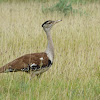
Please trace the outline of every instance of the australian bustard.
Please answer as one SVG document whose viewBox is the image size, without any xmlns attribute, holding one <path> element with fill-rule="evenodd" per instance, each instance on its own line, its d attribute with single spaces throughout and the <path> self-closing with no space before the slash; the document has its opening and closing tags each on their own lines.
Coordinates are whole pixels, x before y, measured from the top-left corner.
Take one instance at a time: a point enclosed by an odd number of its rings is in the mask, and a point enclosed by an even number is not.
<svg viewBox="0 0 100 100">
<path fill-rule="evenodd" d="M 5 65 L 0 68 L 0 73 L 11 72 L 15 72 L 19 71 L 28 72 L 32 74 L 32 76 L 38 75 L 37 76 L 48 70 L 53 63 L 54 55 L 54 48 L 52 39 L 50 31 L 53 25 L 61 21 L 61 20 L 54 21 L 50 20 L 47 21 L 42 24 L 42 26 L 43 28 L 46 33 L 48 42 L 48 44 L 45 52 L 37 53 L 27 54 L 16 59 L 11 62 L 9 62 L 9 63 Z"/>
</svg>

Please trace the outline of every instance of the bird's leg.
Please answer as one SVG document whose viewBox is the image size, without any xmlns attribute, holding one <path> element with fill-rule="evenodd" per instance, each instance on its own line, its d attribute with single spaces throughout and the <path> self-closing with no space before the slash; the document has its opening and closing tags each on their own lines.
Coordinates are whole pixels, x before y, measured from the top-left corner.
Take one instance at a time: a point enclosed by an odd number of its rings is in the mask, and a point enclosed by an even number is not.
<svg viewBox="0 0 100 100">
<path fill-rule="evenodd" d="M 37 78 L 40 78 L 41 74 L 37 74 Z"/>
<path fill-rule="evenodd" d="M 36 75 L 32 72 L 31 71 L 30 80 L 32 80 L 35 76 Z"/>
<path fill-rule="evenodd" d="M 37 78 L 40 78 L 41 77 L 43 73 L 39 73 L 41 74 L 37 74 Z"/>
</svg>

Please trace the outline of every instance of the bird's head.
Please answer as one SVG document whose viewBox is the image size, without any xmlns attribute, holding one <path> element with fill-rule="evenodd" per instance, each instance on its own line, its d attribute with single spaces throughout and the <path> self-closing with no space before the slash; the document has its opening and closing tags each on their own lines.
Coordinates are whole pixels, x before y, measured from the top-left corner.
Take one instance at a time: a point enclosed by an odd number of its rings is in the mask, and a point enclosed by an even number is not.
<svg viewBox="0 0 100 100">
<path fill-rule="evenodd" d="M 55 21 L 49 20 L 45 22 L 42 24 L 43 29 L 46 31 L 51 31 L 49 30 L 53 27 L 52 26 L 61 21 L 63 20 L 57 20 Z"/>
</svg>

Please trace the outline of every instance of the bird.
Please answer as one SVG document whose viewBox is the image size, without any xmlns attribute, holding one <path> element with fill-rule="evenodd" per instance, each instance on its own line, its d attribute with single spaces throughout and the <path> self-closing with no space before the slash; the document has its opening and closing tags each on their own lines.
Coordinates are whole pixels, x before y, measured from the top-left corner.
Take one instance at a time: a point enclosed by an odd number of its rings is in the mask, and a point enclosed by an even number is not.
<svg viewBox="0 0 100 100">
<path fill-rule="evenodd" d="M 54 21 L 50 20 L 45 21 L 42 25 L 42 26 L 46 34 L 47 38 L 47 43 L 48 41 L 46 49 L 44 52 L 36 53 L 26 54 L 20 57 L 19 57 L 5 65 L 1 67 L 0 68 L 0 73 L 14 72 L 18 72 L 19 71 L 24 72 L 31 73 L 31 77 L 38 76 L 40 75 L 49 69 L 53 63 L 54 57 L 54 47 L 52 38 L 51 33 L 51 28 L 57 23 L 63 20 L 58 20 Z"/>
</svg>

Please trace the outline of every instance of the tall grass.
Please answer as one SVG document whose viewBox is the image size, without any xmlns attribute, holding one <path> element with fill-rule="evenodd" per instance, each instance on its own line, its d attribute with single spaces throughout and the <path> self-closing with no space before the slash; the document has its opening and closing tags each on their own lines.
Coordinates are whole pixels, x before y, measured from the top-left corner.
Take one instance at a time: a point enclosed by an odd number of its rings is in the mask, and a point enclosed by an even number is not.
<svg viewBox="0 0 100 100">
<path fill-rule="evenodd" d="M 55 3 L 51 6 L 50 7 L 46 7 L 46 9 L 43 5 L 43 10 L 42 8 L 43 13 L 54 12 L 58 12 L 65 15 L 65 16 L 71 14 L 75 14 L 79 13 L 81 15 L 87 12 L 83 12 L 81 8 L 81 7 L 77 9 L 76 10 L 73 6 L 77 5 L 77 6 L 86 4 L 91 3 L 95 2 L 93 3 L 99 3 L 99 1 L 97 0 L 58 0 L 60 1 L 56 1 L 56 3 Z"/>
<path fill-rule="evenodd" d="M 14 2 L 18 3 L 23 2 L 38 2 L 45 3 L 50 1 L 48 0 L 0 0 L 0 2 L 11 2 L 9 3 Z M 51 1 L 55 1 L 57 0 L 53 0 Z"/>
<path fill-rule="evenodd" d="M 28 1 L 26 2 L 31 1 L 37 1 L 44 2 L 48 2 L 50 0 L 0 0 L 1 1 L 5 1 L 3 2 L 7 1 L 6 2 L 12 1 L 10 2 L 14 1 L 18 1 L 16 2 L 21 1 L 25 2 Z M 77 2 L 82 2 L 83 0 L 66 0 L 66 1 Z M 100 0 L 84 0 L 85 1 L 90 2 L 95 2 Z M 54 0 L 52 1 L 56 1 L 58 0 Z"/>
<path fill-rule="evenodd" d="M 60 1 L 51 7 L 43 9 L 43 12 L 47 13 L 48 11 L 52 11 L 50 12 L 55 11 L 65 14 L 63 15 L 67 15 L 72 12 L 73 8 L 72 10 L 72 6 L 71 2 L 70 2 L 67 0 L 58 0 Z"/>
<path fill-rule="evenodd" d="M 55 49 L 55 59 L 52 67 L 46 72 L 38 79 L 36 77 L 30 81 L 29 78 L 29 74 L 25 73 L 10 73 L 0 74 L 0 100 L 99 100 L 100 96 L 99 82 L 100 74 L 100 20 L 99 22 L 100 14 L 100 5 L 95 3 L 86 5 L 81 5 L 82 9 L 88 13 L 88 16 L 84 15 L 82 16 L 78 15 L 78 14 L 74 16 L 70 15 L 71 16 L 65 16 L 56 12 L 57 13 L 49 13 L 45 15 L 41 11 L 42 4 L 38 3 L 2 3 L 0 5 L 0 66 L 1 66 L 9 62 L 18 57 L 27 53 L 31 53 L 44 51 L 46 46 L 46 37 L 45 33 L 42 28 L 41 25 L 43 22 L 49 19 L 54 20 L 60 19 L 64 20 L 60 23 L 54 26 L 51 32 L 54 43 Z M 46 4 L 49 6 L 52 4 L 48 3 Z"/>
</svg>

